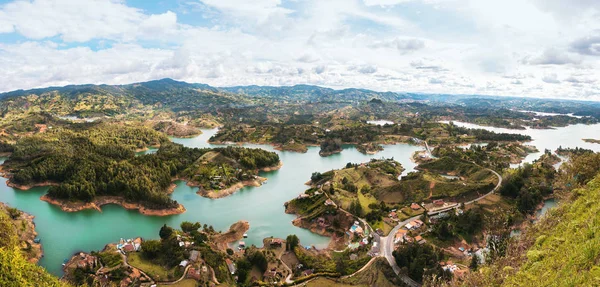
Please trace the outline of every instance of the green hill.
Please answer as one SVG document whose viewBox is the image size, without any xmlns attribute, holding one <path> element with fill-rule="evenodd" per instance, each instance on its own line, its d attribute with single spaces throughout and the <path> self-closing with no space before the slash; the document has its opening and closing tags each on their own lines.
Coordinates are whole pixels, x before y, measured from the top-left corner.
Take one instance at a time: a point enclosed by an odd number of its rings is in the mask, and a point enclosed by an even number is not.
<svg viewBox="0 0 600 287">
<path fill-rule="evenodd" d="M 571 193 L 575 199 L 571 201 L 567 199 L 556 209 L 549 212 L 547 216 L 536 224 L 532 225 L 522 236 L 521 240 L 513 242 L 507 246 L 507 256 L 488 266 L 481 268 L 479 272 L 467 277 L 466 281 L 456 284 L 461 286 L 600 286 L 600 174 L 583 187 L 575 190 Z"/>
<path fill-rule="evenodd" d="M 9 287 L 19 287 L 58 286 L 69 286 L 61 282 L 55 277 L 46 272 L 45 269 L 27 261 L 19 249 L 18 242 L 14 228 L 8 217 L 5 213 L 0 212 L 0 286 Z"/>
</svg>

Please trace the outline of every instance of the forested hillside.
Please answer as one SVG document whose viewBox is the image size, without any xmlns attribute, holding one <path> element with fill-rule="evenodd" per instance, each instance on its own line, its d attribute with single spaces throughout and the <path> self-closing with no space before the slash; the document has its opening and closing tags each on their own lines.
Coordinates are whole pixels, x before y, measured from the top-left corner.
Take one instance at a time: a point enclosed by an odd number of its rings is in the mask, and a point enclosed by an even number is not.
<svg viewBox="0 0 600 287">
<path fill-rule="evenodd" d="M 5 163 L 5 170 L 10 172 L 12 184 L 25 187 L 40 184 L 52 183 L 47 195 L 51 198 L 89 202 L 102 195 L 120 196 L 128 201 L 142 203 L 146 207 L 152 209 L 173 208 L 178 204 L 170 198 L 166 191 L 174 178 L 199 179 L 210 181 L 212 176 L 218 176 L 212 171 L 219 170 L 237 170 L 240 176 L 247 174 L 255 174 L 255 170 L 279 164 L 279 157 L 274 153 L 258 149 L 237 148 L 233 147 L 209 149 L 188 148 L 170 142 L 165 135 L 151 129 L 124 124 L 90 123 L 72 125 L 21 138 L 15 143 L 13 153 Z M 198 162 L 198 159 L 210 151 L 219 154 L 225 159 L 217 164 Z M 149 146 L 161 146 L 155 154 L 136 156 L 135 151 Z"/>
<path fill-rule="evenodd" d="M 16 233 L 12 224 L 6 214 L 0 212 L 0 286 L 7 287 L 16 287 L 61 286 L 69 286 L 60 281 L 55 277 L 47 273 L 45 269 L 33 263 L 28 262 L 20 250 Z"/>
<path fill-rule="evenodd" d="M 518 239 L 514 239 L 500 249 L 502 256 L 492 260 L 491 264 L 482 267 L 476 272 L 466 277 L 464 281 L 454 282 L 459 286 L 596 286 L 600 284 L 600 269 L 598 264 L 600 256 L 600 177 L 598 173 L 600 166 L 600 154 L 586 153 L 574 157 L 571 162 L 565 164 L 555 187 L 556 196 L 560 196 L 561 202 L 559 207 L 551 211 L 539 222 L 530 226 Z"/>
</svg>

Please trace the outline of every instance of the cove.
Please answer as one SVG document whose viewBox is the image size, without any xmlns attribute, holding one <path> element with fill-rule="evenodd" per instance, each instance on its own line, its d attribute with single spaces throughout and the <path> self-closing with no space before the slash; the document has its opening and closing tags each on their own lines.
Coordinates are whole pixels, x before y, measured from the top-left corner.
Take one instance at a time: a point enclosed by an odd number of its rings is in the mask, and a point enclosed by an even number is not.
<svg viewBox="0 0 600 287">
<path fill-rule="evenodd" d="M 456 126 L 464 127 L 474 129 L 483 129 L 499 133 L 521 134 L 531 136 L 532 140 L 524 144 L 535 146 L 540 152 L 528 154 L 523 161 L 529 163 L 537 159 L 543 154 L 546 148 L 553 152 L 560 146 L 564 148 L 568 147 L 573 148 L 578 147 L 592 150 L 596 152 L 600 151 L 600 144 L 589 143 L 582 140 L 585 138 L 593 138 L 600 139 L 600 124 L 587 125 L 581 124 L 570 125 L 565 127 L 557 127 L 550 129 L 534 129 L 528 128 L 524 130 L 520 130 L 483 126 L 475 124 L 453 121 Z"/>
<path fill-rule="evenodd" d="M 94 210 L 88 210 L 72 213 L 64 212 L 59 208 L 38 199 L 49 189 L 44 187 L 23 191 L 16 190 L 7 186 L 5 178 L 0 178 L 0 201 L 22 210 L 35 216 L 36 229 L 42 241 L 44 256 L 38 263 L 50 272 L 58 276 L 62 274 L 62 262 L 76 252 L 102 249 L 108 243 L 115 242 L 122 238 L 129 238 L 140 236 L 146 239 L 158 239 L 158 231 L 163 224 L 178 227 L 182 221 L 188 221 L 211 225 L 217 230 L 227 230 L 230 225 L 240 220 L 246 220 L 251 224 L 245 243 L 262 246 L 262 238 L 272 236 L 285 238 L 289 234 L 297 234 L 303 245 L 313 245 L 319 248 L 327 247 L 330 238 L 320 236 L 292 225 L 293 215 L 285 214 L 283 204 L 308 188 L 303 184 L 308 181 L 313 172 L 342 168 L 349 162 L 357 163 L 367 161 L 372 158 L 391 157 L 400 162 L 405 169 L 404 174 L 414 170 L 416 164 L 410 160 L 413 153 L 424 148 L 408 144 L 384 145 L 384 150 L 374 155 L 364 155 L 351 146 L 344 146 L 342 153 L 323 158 L 318 153 L 319 147 L 309 147 L 307 153 L 283 152 L 274 150 L 272 146 L 247 144 L 246 147 L 261 148 L 277 152 L 284 166 L 279 170 L 259 174 L 269 180 L 262 187 L 246 187 L 228 197 L 219 199 L 207 199 L 196 194 L 197 188 L 190 187 L 181 181 L 177 182 L 177 187 L 171 196 L 188 209 L 185 213 L 166 217 L 144 216 L 135 211 L 130 211 L 115 205 L 102 206 L 102 213 Z M 207 143 L 208 139 L 218 131 L 216 129 L 202 130 L 203 134 L 193 138 L 171 138 L 172 141 L 190 147 L 205 147 L 218 146 Z M 148 153 L 155 152 L 151 149 Z"/>
</svg>

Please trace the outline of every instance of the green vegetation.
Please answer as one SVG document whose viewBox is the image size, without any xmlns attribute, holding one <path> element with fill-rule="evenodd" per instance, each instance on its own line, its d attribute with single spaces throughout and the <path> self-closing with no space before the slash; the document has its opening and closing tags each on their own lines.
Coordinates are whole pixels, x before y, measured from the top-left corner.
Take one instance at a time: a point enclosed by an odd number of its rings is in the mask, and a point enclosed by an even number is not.
<svg viewBox="0 0 600 287">
<path fill-rule="evenodd" d="M 8 216 L 0 211 L 0 286 L 14 287 L 29 286 L 33 287 L 36 286 L 68 286 L 68 284 L 61 282 L 55 277 L 47 273 L 45 269 L 27 261 L 20 249 L 18 245 L 17 235 Z"/>
<path fill-rule="evenodd" d="M 484 223 L 484 218 L 483 211 L 479 208 L 472 208 L 461 214 L 457 215 L 453 213 L 449 213 L 449 216 L 437 220 L 431 227 L 431 234 L 435 236 L 442 241 L 446 241 L 453 238 L 458 237 L 465 239 L 469 242 L 472 240 L 470 238 L 482 230 Z"/>
<path fill-rule="evenodd" d="M 70 200 L 91 201 L 97 196 L 106 195 L 122 196 L 127 201 L 140 202 L 150 209 L 175 208 L 178 204 L 169 197 L 166 191 L 174 177 L 183 177 L 199 183 L 199 185 L 208 188 L 212 185 L 227 186 L 244 179 L 252 178 L 257 169 L 275 165 L 280 161 L 277 154 L 259 149 L 252 149 L 231 147 L 210 149 L 194 149 L 171 143 L 164 135 L 147 128 L 115 124 L 75 124 L 68 128 L 59 128 L 43 133 L 21 138 L 14 146 L 14 151 L 5 164 L 13 174 L 11 181 L 16 184 L 25 186 L 49 181 L 60 183 L 50 188 L 48 195 L 53 198 Z M 161 145 L 155 154 L 135 156 L 134 150 L 154 145 Z"/>
<path fill-rule="evenodd" d="M 341 152 L 342 150 L 342 142 L 340 139 L 336 138 L 334 139 L 330 138 L 323 141 L 320 145 L 320 149 L 319 153 L 321 156 L 325 156 Z"/>
<path fill-rule="evenodd" d="M 510 172 L 504 179 L 503 185 L 500 189 L 500 194 L 507 197 L 514 199 L 517 209 L 524 214 L 530 214 L 534 212 L 537 206 L 543 199 L 553 193 L 553 182 L 556 175 L 556 172 L 552 166 L 542 161 L 539 161 L 533 164 L 526 164 L 519 168 Z"/>
<path fill-rule="evenodd" d="M 600 253 L 600 234 L 596 231 L 599 224 L 597 215 L 600 210 L 600 177 L 596 176 L 582 187 L 574 189 L 564 197 L 559 207 L 549 212 L 545 217 L 522 234 L 520 240 L 508 243 L 506 256 L 499 258 L 492 264 L 479 267 L 480 272 L 473 274 L 465 279 L 461 284 L 472 286 L 591 286 L 598 284 L 598 274 L 597 259 Z"/>
<path fill-rule="evenodd" d="M 123 260 L 121 256 L 117 251 L 116 248 L 112 247 L 113 248 L 108 248 L 100 252 L 96 253 L 95 253 L 103 264 L 109 268 L 116 267 L 122 264 Z"/>
<path fill-rule="evenodd" d="M 425 277 L 437 276 L 446 279 L 450 278 L 451 274 L 442 269 L 439 263 L 443 258 L 443 252 L 428 244 L 423 244 L 412 243 L 408 244 L 402 245 L 392 253 L 398 265 L 402 270 L 401 272 L 408 275 L 411 278 L 417 281 L 422 282 Z"/>
<path fill-rule="evenodd" d="M 156 264 L 151 261 L 145 259 L 142 253 L 129 253 L 128 256 L 128 263 L 132 266 L 144 271 L 149 276 L 157 280 L 166 280 L 173 277 L 173 270 L 167 269 L 160 265 Z"/>
</svg>

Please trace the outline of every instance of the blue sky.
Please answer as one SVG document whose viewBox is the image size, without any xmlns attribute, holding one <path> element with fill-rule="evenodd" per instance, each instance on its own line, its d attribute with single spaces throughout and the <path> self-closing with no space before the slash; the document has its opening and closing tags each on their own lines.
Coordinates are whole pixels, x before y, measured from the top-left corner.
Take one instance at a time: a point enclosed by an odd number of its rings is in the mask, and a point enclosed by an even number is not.
<svg viewBox="0 0 600 287">
<path fill-rule="evenodd" d="M 200 82 L 216 86 L 313 84 L 338 88 L 351 87 L 406 92 L 480 94 L 600 100 L 600 8 L 596 0 L 344 0 L 158 0 L 36 0 L 4 1 L 0 2 L 0 91 L 58 85 L 92 83 L 121 84 L 169 77 L 190 82 Z"/>
</svg>

